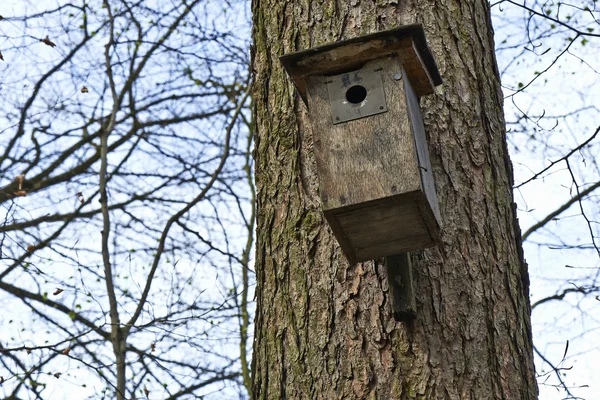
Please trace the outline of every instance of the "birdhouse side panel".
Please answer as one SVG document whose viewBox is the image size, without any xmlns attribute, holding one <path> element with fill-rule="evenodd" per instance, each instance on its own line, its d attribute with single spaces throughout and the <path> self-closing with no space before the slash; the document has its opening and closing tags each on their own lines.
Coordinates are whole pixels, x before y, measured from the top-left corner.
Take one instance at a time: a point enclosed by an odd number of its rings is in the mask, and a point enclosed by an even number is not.
<svg viewBox="0 0 600 400">
<path fill-rule="evenodd" d="M 429 156 L 429 152 L 422 115 L 420 109 L 419 100 L 409 81 L 405 78 L 404 82 L 407 104 L 414 137 L 422 183 L 422 188 L 431 210 L 439 228 L 441 221 L 432 168 Z"/>
<path fill-rule="evenodd" d="M 421 190 L 421 180 L 414 139 L 411 128 L 404 87 L 402 79 L 394 79 L 403 74 L 402 67 L 397 57 L 389 57 L 369 62 L 359 70 L 361 74 L 378 74 L 381 78 L 387 111 L 341 123 L 334 124 L 330 94 L 333 89 L 327 86 L 332 80 L 330 76 L 312 76 L 307 79 L 307 89 L 310 118 L 314 136 L 315 152 L 320 183 L 320 191 L 324 210 L 334 209 Z M 358 108 L 363 107 L 371 101 L 380 101 L 380 98 L 371 98 L 367 92 L 364 101 L 353 105 Z M 360 84 L 351 75 L 347 85 L 338 89 L 344 91 Z"/>
</svg>

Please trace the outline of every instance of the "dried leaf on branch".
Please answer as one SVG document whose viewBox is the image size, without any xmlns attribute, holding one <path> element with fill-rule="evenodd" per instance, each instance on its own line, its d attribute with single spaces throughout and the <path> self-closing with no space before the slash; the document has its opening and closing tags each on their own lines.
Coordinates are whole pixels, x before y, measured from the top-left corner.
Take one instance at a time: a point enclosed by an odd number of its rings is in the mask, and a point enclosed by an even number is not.
<svg viewBox="0 0 600 400">
<path fill-rule="evenodd" d="M 42 42 L 47 45 L 51 47 L 56 47 L 56 44 L 50 40 L 48 35 L 47 34 L 46 38 L 39 40 Z"/>
</svg>

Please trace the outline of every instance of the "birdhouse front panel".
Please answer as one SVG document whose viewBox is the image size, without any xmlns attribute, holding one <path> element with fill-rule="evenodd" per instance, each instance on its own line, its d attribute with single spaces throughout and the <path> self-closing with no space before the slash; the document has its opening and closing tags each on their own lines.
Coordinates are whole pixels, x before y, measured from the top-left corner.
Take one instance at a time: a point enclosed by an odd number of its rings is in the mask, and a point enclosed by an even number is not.
<svg viewBox="0 0 600 400">
<path fill-rule="evenodd" d="M 407 77 L 399 58 L 394 55 L 367 62 L 361 69 L 330 76 L 323 75 L 306 77 L 307 96 L 313 132 L 323 211 L 342 247 L 350 259 L 361 261 L 431 246 L 435 243 L 438 226 L 424 191 L 421 168 L 411 120 L 419 116 L 410 116 L 405 87 Z"/>
<path fill-rule="evenodd" d="M 394 80 L 394 74 L 402 75 L 403 69 L 396 56 L 369 62 L 361 69 L 333 76 L 312 76 L 307 79 L 307 94 L 313 130 L 315 150 L 320 182 L 320 193 L 325 211 L 362 203 L 420 189 L 420 177 L 416 150 L 408 113 L 402 79 Z M 364 96 L 354 99 L 346 100 L 357 88 L 363 88 Z M 358 118 L 337 124 L 341 114 L 343 119 L 348 119 L 347 115 L 353 115 Z M 364 85 L 367 80 L 379 81 L 379 85 Z M 343 100 L 344 111 L 337 103 L 340 96 Z M 382 106 L 387 112 L 377 113 Z"/>
</svg>

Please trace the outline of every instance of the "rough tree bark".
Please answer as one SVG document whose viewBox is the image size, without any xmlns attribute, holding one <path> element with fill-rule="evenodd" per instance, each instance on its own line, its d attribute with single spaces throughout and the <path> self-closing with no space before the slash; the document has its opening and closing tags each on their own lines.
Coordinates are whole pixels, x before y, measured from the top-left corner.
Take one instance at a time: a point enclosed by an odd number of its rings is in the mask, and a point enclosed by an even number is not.
<svg viewBox="0 0 600 400">
<path fill-rule="evenodd" d="M 257 304 L 253 366 L 253 394 L 256 399 L 342 399 L 533 399 L 538 397 L 533 364 L 527 270 L 523 259 L 512 194 L 512 171 L 507 152 L 500 83 L 494 53 L 493 33 L 486 1 L 431 1 L 361 0 L 345 1 L 275 0 L 253 0 L 255 89 L 257 213 Z M 434 95 L 421 99 L 443 224 L 442 244 L 436 248 L 412 254 L 419 317 L 412 324 L 393 321 L 383 260 L 352 265 L 347 262 L 321 213 L 308 113 L 277 59 L 283 54 L 410 23 L 422 23 L 444 81 Z"/>
</svg>

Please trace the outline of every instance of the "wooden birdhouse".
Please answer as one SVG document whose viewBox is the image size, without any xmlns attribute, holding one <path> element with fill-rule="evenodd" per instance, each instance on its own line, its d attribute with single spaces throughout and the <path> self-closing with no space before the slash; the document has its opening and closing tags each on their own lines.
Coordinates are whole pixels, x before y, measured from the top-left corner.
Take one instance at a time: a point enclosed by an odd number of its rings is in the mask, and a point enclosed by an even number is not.
<svg viewBox="0 0 600 400">
<path fill-rule="evenodd" d="M 322 201 L 324 214 L 344 252 L 351 261 L 357 262 L 431 247 L 437 243 L 440 229 L 440 217 L 418 97 L 433 93 L 435 86 L 441 84 L 441 78 L 420 25 L 411 25 L 309 49 L 281 57 L 281 61 L 308 107 L 318 171 L 320 196 Z"/>
</svg>

